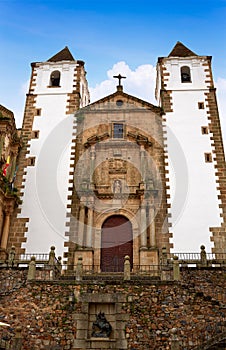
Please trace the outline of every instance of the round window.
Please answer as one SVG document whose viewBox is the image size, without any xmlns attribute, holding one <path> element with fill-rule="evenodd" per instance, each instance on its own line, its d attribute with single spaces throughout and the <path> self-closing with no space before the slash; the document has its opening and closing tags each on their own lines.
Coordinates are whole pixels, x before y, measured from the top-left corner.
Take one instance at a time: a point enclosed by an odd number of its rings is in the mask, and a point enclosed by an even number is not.
<svg viewBox="0 0 226 350">
<path fill-rule="evenodd" d="M 116 103 L 117 106 L 119 107 L 123 105 L 123 101 L 121 100 L 117 100 Z"/>
</svg>

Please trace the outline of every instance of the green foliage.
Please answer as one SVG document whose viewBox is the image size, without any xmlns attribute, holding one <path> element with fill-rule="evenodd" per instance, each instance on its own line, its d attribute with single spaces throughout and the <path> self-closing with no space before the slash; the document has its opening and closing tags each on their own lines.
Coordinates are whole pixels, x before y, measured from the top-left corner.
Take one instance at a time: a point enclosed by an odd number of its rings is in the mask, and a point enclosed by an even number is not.
<svg viewBox="0 0 226 350">
<path fill-rule="evenodd" d="M 17 193 L 18 193 L 18 189 L 14 187 L 12 187 L 12 184 L 6 176 L 4 176 L 2 170 L 0 170 L 0 187 L 6 195 L 12 196 L 18 199 L 19 201 L 19 197 Z"/>
<path fill-rule="evenodd" d="M 82 123 L 84 119 L 84 115 L 80 114 L 77 116 L 77 122 L 81 123 L 81 121 Z"/>
</svg>

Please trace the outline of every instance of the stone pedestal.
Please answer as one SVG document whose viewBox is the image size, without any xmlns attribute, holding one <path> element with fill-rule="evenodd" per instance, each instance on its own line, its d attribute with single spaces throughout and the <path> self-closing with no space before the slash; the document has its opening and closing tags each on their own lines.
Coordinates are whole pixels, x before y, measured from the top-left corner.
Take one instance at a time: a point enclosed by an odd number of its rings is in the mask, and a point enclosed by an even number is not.
<svg viewBox="0 0 226 350">
<path fill-rule="evenodd" d="M 140 252 L 140 265 L 141 269 L 142 267 L 144 268 L 147 266 L 155 266 L 159 265 L 158 252 L 158 250 L 156 249 L 142 249 L 141 247 Z"/>
<path fill-rule="evenodd" d="M 91 270 L 93 266 L 93 250 L 91 249 L 83 249 L 75 251 L 74 256 L 74 265 L 77 265 L 78 259 L 78 258 L 82 257 L 82 259 L 84 270 L 90 269 Z"/>
<path fill-rule="evenodd" d="M 86 349 L 115 349 L 116 347 L 116 341 L 115 339 L 103 338 L 93 338 L 93 337 L 91 338 L 86 340 Z"/>
</svg>

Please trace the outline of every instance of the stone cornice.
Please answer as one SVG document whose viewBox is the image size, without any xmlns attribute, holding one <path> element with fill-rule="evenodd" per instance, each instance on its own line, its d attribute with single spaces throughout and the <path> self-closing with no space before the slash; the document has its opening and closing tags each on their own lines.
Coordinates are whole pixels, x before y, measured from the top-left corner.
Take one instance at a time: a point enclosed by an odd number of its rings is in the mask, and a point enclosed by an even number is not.
<svg viewBox="0 0 226 350">
<path fill-rule="evenodd" d="M 94 135 L 88 138 L 84 145 L 87 148 L 91 146 L 92 145 L 94 145 L 99 142 L 109 138 L 109 133 L 105 132 L 107 133 L 105 133 L 101 135 Z"/>
<path fill-rule="evenodd" d="M 143 135 L 144 134 L 139 133 L 135 134 L 137 133 L 128 132 L 127 135 L 129 137 L 135 140 L 138 145 L 145 145 L 150 147 L 151 145 L 152 147 L 152 143 L 147 139 L 149 138 Z"/>
</svg>

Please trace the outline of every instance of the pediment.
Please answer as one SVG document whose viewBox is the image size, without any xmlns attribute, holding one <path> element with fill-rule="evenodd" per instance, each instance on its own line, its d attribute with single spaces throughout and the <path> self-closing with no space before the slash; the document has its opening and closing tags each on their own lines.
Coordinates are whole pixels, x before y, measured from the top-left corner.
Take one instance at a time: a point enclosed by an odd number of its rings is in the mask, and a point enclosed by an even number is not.
<svg viewBox="0 0 226 350">
<path fill-rule="evenodd" d="M 158 114 L 162 114 L 162 110 L 161 108 L 141 99 L 131 95 L 119 90 L 116 91 L 116 92 L 98 100 L 83 108 L 83 110 L 95 110 L 99 109 L 118 110 L 125 110 L 123 109 L 129 110 L 138 109 L 149 110 L 153 112 Z"/>
</svg>

